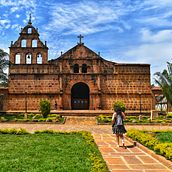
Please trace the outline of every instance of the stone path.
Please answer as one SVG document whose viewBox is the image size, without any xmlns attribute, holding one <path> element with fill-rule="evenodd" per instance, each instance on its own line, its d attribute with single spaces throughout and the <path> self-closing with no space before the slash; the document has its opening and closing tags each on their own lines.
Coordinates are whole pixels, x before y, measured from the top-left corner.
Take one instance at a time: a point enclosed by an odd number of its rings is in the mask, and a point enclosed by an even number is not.
<svg viewBox="0 0 172 172">
<path fill-rule="evenodd" d="M 16 129 L 23 128 L 27 130 L 28 131 L 33 132 L 37 130 L 44 130 L 46 129 L 60 131 L 89 131 L 92 133 L 96 143 L 103 157 L 107 164 L 110 171 L 113 172 L 168 172 L 172 171 L 172 167 L 168 168 L 164 162 L 159 161 L 148 153 L 147 153 L 140 148 L 140 146 L 133 147 L 133 145 L 130 141 L 126 140 L 127 149 L 125 149 L 121 147 L 118 148 L 116 145 L 116 141 L 114 135 L 112 135 L 111 130 L 111 126 L 109 125 L 95 125 L 94 120 L 92 118 L 86 122 L 85 123 L 83 118 L 82 124 L 78 124 L 77 119 L 71 119 L 65 124 L 61 125 L 57 124 L 18 124 L 0 123 L 0 129 L 14 128 Z M 158 125 L 160 126 L 126 126 L 127 129 L 133 128 L 142 129 L 156 129 L 161 130 L 166 129 L 171 129 L 171 127 L 169 126 L 164 126 Z"/>
<path fill-rule="evenodd" d="M 147 153 L 145 152 L 137 146 L 134 146 L 131 142 L 127 141 L 126 140 L 127 149 L 126 149 L 122 147 L 117 147 L 116 142 L 113 135 L 109 134 L 94 134 L 94 138 L 97 145 L 98 145 L 99 149 L 111 172 L 168 172 L 172 171 L 172 167 L 171 170 L 164 164 L 160 162 L 156 159 Z"/>
</svg>

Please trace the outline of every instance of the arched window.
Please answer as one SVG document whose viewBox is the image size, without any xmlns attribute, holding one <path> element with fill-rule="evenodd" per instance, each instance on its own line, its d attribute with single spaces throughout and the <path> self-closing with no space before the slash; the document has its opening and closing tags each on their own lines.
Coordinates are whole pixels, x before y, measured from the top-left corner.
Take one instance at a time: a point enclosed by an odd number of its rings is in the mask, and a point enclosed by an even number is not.
<svg viewBox="0 0 172 172">
<path fill-rule="evenodd" d="M 26 47 L 26 40 L 24 38 L 21 42 L 21 47 Z"/>
<path fill-rule="evenodd" d="M 26 56 L 26 64 L 31 64 L 32 62 L 32 54 L 30 53 L 29 52 Z"/>
<path fill-rule="evenodd" d="M 32 40 L 32 47 L 37 47 L 37 40 Z"/>
<path fill-rule="evenodd" d="M 37 55 L 37 64 L 42 64 L 42 55 L 43 54 L 39 53 Z"/>
<path fill-rule="evenodd" d="M 32 32 L 32 28 L 28 28 L 28 34 L 31 34 Z"/>
<path fill-rule="evenodd" d="M 18 52 L 15 56 L 15 64 L 20 64 L 20 59 L 21 57 L 19 53 Z"/>
<path fill-rule="evenodd" d="M 87 65 L 86 64 L 82 64 L 82 73 L 87 73 Z"/>
<path fill-rule="evenodd" d="M 79 65 L 78 64 L 74 64 L 73 69 L 74 74 L 75 73 L 79 73 Z"/>
</svg>

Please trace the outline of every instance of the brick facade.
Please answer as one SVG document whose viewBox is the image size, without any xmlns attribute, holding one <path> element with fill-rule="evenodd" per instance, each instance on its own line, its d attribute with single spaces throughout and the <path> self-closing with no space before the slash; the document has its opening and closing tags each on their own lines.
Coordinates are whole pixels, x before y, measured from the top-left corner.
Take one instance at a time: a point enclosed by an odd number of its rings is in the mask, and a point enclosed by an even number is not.
<svg viewBox="0 0 172 172">
<path fill-rule="evenodd" d="M 108 110 L 112 109 L 112 104 L 117 100 L 123 100 L 126 104 L 127 110 L 135 110 L 150 111 L 152 107 L 152 95 L 150 83 L 150 64 L 120 64 L 105 60 L 98 54 L 97 54 L 88 48 L 81 42 L 56 59 L 50 60 L 48 61 L 48 46 L 40 41 L 38 30 L 33 27 L 31 21 L 29 21 L 28 25 L 22 29 L 18 39 L 14 44 L 12 41 L 10 48 L 10 60 L 12 64 L 9 69 L 8 110 L 25 110 L 26 108 L 30 110 L 38 110 L 40 99 L 48 99 L 51 103 L 51 109 L 54 109 L 54 105 L 56 100 L 58 110 L 83 109 L 97 110 L 98 109 Z"/>
</svg>

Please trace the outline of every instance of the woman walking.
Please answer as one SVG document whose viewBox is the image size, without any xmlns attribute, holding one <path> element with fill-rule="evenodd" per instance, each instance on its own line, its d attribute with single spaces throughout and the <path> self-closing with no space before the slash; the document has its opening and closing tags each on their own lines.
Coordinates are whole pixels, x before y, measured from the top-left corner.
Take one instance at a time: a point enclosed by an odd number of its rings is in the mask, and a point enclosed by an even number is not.
<svg viewBox="0 0 172 172">
<path fill-rule="evenodd" d="M 124 122 L 123 122 L 126 117 L 124 113 L 124 111 L 123 113 L 120 107 L 117 107 L 115 110 L 114 114 L 113 112 L 112 121 L 112 128 L 113 134 L 116 134 L 117 146 L 120 147 L 119 141 L 120 137 L 122 141 L 122 145 L 125 149 L 126 148 L 124 140 L 124 136 L 123 134 L 127 132 L 124 125 Z"/>
</svg>

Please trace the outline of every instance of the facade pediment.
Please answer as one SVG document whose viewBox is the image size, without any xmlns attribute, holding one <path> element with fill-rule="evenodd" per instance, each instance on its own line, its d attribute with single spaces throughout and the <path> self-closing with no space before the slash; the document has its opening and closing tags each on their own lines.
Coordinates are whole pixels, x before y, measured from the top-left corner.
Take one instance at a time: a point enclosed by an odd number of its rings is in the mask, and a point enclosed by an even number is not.
<svg viewBox="0 0 172 172">
<path fill-rule="evenodd" d="M 74 60 L 81 59 L 101 59 L 101 56 L 100 58 L 99 54 L 96 53 L 87 47 L 83 44 L 79 44 L 75 46 L 63 54 L 60 54 L 62 55 L 58 58 L 57 59 L 61 60 L 66 59 L 70 59 Z"/>
</svg>

